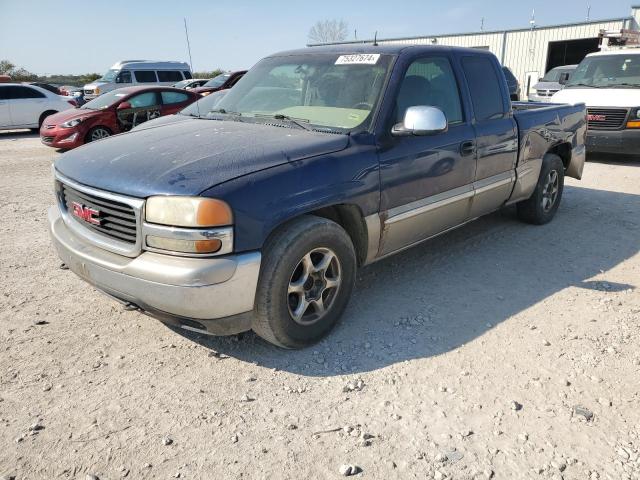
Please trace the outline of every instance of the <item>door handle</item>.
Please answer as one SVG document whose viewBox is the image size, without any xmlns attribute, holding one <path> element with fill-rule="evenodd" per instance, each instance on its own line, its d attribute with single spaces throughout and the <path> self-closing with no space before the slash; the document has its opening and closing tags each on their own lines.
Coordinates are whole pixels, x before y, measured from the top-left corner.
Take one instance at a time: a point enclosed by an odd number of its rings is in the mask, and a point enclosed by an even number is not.
<svg viewBox="0 0 640 480">
<path fill-rule="evenodd" d="M 474 154 L 476 151 L 475 141 L 469 140 L 467 141 L 463 141 L 460 145 L 460 153 L 462 156 L 466 156 Z"/>
</svg>

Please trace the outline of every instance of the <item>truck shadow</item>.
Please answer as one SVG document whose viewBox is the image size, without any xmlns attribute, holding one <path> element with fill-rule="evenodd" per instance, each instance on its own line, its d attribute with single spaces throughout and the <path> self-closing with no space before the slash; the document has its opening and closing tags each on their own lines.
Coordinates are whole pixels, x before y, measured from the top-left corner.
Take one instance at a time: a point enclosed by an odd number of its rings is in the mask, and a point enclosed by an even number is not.
<svg viewBox="0 0 640 480">
<path fill-rule="evenodd" d="M 40 134 L 36 132 L 32 132 L 28 129 L 24 129 L 22 130 L 14 130 L 0 131 L 0 141 L 5 140 L 14 140 L 26 138 L 38 138 Z"/>
<path fill-rule="evenodd" d="M 220 338 L 180 331 L 185 336 L 208 348 L 237 359 L 306 376 L 331 376 L 372 371 L 403 361 L 439 355 L 476 340 L 490 329 L 564 289 L 574 288 L 616 292 L 638 287 L 607 280 L 607 272 L 640 250 L 640 195 L 566 186 L 562 205 L 554 221 L 544 226 L 526 225 L 518 221 L 512 207 L 479 220 L 448 234 L 362 269 L 358 277 L 353 297 L 340 325 L 319 344 L 300 351 L 284 351 L 264 342 L 251 332 L 235 337 Z M 590 318 L 575 318 L 575 322 L 588 322 Z"/>
</svg>

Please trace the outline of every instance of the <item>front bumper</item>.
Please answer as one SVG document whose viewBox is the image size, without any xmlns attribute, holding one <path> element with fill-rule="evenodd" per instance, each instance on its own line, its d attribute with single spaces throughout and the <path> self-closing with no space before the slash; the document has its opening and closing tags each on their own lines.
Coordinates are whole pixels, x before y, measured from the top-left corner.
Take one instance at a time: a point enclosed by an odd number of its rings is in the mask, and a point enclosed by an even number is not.
<svg viewBox="0 0 640 480">
<path fill-rule="evenodd" d="M 44 123 L 40 130 L 40 139 L 43 144 L 54 148 L 67 149 L 75 148 L 84 144 L 84 134 L 76 128 L 66 128 L 58 127 L 48 128 Z"/>
<path fill-rule="evenodd" d="M 49 208 L 48 216 L 51 236 L 59 256 L 69 269 L 98 289 L 123 302 L 151 314 L 161 320 L 188 329 L 219 335 L 235 334 L 250 329 L 261 259 L 259 251 L 216 258 L 196 258 L 180 257 L 150 252 L 144 252 L 136 258 L 125 257 L 96 247 L 74 235 L 64 222 L 57 207 Z"/>
<path fill-rule="evenodd" d="M 640 149 L 640 129 L 610 130 L 594 130 L 592 129 L 587 131 L 586 147 L 588 153 L 608 153 L 615 154 L 636 155 Z"/>
</svg>

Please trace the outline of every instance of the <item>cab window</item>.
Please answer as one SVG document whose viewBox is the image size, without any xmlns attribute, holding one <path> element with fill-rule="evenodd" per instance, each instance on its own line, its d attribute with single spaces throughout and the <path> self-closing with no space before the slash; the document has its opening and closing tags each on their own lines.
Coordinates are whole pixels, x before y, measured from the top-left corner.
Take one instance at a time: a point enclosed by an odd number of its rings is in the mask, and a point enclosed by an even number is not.
<svg viewBox="0 0 640 480">
<path fill-rule="evenodd" d="M 43 93 L 31 88 L 24 86 L 8 86 L 7 89 L 7 99 L 22 99 L 43 98 L 47 97 Z"/>
<path fill-rule="evenodd" d="M 187 101 L 189 97 L 186 93 L 169 91 L 162 91 L 161 93 L 162 103 L 166 105 L 171 104 L 181 103 Z"/>
<path fill-rule="evenodd" d="M 129 71 L 121 71 L 116 78 L 116 83 L 131 83 L 132 81 L 131 72 Z"/>
<path fill-rule="evenodd" d="M 157 82 L 156 73 L 155 71 L 149 70 L 143 70 L 141 71 L 135 71 L 135 76 L 138 83 L 153 83 Z"/>
<path fill-rule="evenodd" d="M 412 106 L 434 106 L 443 111 L 449 124 L 461 123 L 463 118 L 460 97 L 456 79 L 448 59 L 443 57 L 428 57 L 416 60 L 408 68 L 400 88 L 396 102 L 396 111 L 395 122 L 398 123 L 403 121 L 406 110 Z"/>
<path fill-rule="evenodd" d="M 158 105 L 157 97 L 156 92 L 145 92 L 132 97 L 127 101 L 131 104 L 132 108 L 146 108 Z"/>
<path fill-rule="evenodd" d="M 503 93 L 500 87 L 503 83 L 502 79 L 498 77 L 493 61 L 487 57 L 473 56 L 475 57 L 463 57 L 462 64 L 469 88 L 474 112 L 475 119 L 479 121 L 503 118 L 506 112 Z"/>
<path fill-rule="evenodd" d="M 157 71 L 158 77 L 159 82 L 172 82 L 174 83 L 183 80 L 182 74 L 178 71 L 163 71 L 159 70 L 161 71 Z"/>
</svg>

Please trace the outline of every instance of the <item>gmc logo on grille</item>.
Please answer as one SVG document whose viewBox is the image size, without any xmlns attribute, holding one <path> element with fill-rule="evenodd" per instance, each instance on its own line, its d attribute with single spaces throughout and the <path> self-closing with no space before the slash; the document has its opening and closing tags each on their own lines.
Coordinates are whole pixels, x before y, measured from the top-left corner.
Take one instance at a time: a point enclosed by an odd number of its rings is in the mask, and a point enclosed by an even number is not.
<svg viewBox="0 0 640 480">
<path fill-rule="evenodd" d="M 604 121 L 606 120 L 606 116 L 601 114 L 588 114 L 587 117 L 588 121 Z"/>
<path fill-rule="evenodd" d="M 77 202 L 72 202 L 72 214 L 78 218 L 84 221 L 94 225 L 100 225 L 102 221 L 98 218 L 100 214 L 98 210 L 88 207 Z"/>
</svg>

